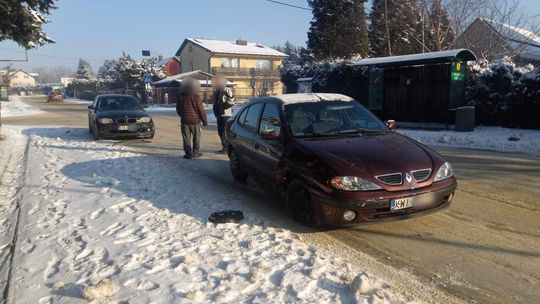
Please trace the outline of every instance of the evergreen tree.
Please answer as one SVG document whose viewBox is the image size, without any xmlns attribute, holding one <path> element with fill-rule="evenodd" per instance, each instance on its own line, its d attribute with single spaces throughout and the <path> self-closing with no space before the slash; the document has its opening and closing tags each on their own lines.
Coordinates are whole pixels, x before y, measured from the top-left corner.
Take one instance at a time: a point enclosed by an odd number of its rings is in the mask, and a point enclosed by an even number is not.
<svg viewBox="0 0 540 304">
<path fill-rule="evenodd" d="M 93 71 L 89 63 L 85 60 L 80 58 L 75 78 L 78 80 L 87 81 L 93 80 L 95 78 L 94 75 Z"/>
<path fill-rule="evenodd" d="M 44 16 L 49 14 L 51 10 L 55 9 L 54 0 L 34 0 L 30 1 L 20 0 L 2 0 L 0 3 L 0 41 L 11 39 L 26 49 L 34 48 L 41 45 L 54 42 L 51 38 L 47 37 L 45 32 L 42 29 L 42 25 L 49 22 Z"/>
<path fill-rule="evenodd" d="M 370 21 L 369 32 L 369 39 L 371 46 L 373 56 L 387 56 L 407 54 L 422 52 L 422 19 L 417 9 L 416 0 L 373 0 L 371 12 L 369 16 Z"/>
<path fill-rule="evenodd" d="M 357 55 L 366 56 L 369 52 L 369 45 L 367 31 L 365 10 L 364 9 L 365 0 L 307 0 L 313 12 L 313 17 L 308 34 L 308 49 L 314 55 L 316 59 L 341 58 L 349 58 Z"/>
<path fill-rule="evenodd" d="M 142 71 L 141 66 L 135 60 L 131 58 L 131 56 L 124 53 L 123 56 L 118 59 L 117 70 L 119 74 L 119 80 L 127 85 L 125 86 L 127 87 L 133 86 L 137 85 L 138 86 L 143 84 Z"/>
</svg>

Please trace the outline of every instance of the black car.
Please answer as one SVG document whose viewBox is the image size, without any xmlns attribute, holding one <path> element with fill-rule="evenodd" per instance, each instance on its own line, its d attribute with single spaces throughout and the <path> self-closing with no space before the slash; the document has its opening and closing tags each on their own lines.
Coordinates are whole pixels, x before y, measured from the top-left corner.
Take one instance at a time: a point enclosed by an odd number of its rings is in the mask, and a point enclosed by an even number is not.
<svg viewBox="0 0 540 304">
<path fill-rule="evenodd" d="M 95 139 L 108 138 L 154 138 L 155 128 L 152 119 L 144 109 L 139 100 L 133 96 L 117 94 L 108 94 L 106 95 L 98 95 L 95 99 L 92 105 L 88 106 L 89 131 L 94 135 Z"/>
</svg>

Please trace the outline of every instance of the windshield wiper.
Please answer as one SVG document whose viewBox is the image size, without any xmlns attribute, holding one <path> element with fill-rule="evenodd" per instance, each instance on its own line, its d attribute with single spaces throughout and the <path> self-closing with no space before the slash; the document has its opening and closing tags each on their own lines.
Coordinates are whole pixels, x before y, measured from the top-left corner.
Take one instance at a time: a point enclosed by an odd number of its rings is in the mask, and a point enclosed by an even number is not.
<svg viewBox="0 0 540 304">
<path fill-rule="evenodd" d="M 376 133 L 386 133 L 389 131 L 384 130 L 370 129 L 361 128 L 352 130 L 346 130 L 338 132 L 336 133 L 341 134 L 357 134 Z"/>
</svg>

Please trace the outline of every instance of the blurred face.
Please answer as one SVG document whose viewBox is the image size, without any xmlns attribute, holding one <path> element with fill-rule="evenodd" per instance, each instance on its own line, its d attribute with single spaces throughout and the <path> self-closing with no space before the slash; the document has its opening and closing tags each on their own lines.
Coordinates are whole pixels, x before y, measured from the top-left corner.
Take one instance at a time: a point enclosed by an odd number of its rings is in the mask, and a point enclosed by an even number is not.
<svg viewBox="0 0 540 304">
<path fill-rule="evenodd" d="M 226 80 L 224 76 L 220 75 L 217 75 L 212 78 L 212 85 L 214 89 L 219 89 L 224 88 L 226 84 Z"/>
</svg>

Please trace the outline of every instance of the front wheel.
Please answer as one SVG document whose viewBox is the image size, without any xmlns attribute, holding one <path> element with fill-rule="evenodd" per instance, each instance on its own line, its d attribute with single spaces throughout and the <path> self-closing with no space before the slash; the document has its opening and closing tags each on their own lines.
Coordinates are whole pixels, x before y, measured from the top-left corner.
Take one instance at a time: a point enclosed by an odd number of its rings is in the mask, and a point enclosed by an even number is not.
<svg viewBox="0 0 540 304">
<path fill-rule="evenodd" d="M 287 186 L 286 196 L 287 208 L 292 218 L 303 225 L 310 227 L 317 227 L 319 223 L 315 215 L 313 204 L 310 193 L 305 185 L 302 181 L 298 180 L 294 180 Z"/>
<path fill-rule="evenodd" d="M 235 181 L 244 182 L 246 181 L 248 176 L 247 173 L 245 173 L 241 167 L 239 160 L 234 149 L 232 149 L 229 156 L 230 160 L 230 167 L 233 178 Z"/>
<path fill-rule="evenodd" d="M 101 138 L 97 129 L 97 127 L 95 124 L 94 127 L 92 134 L 93 133 L 95 141 L 96 140 L 100 140 Z"/>
</svg>

